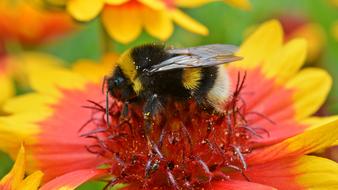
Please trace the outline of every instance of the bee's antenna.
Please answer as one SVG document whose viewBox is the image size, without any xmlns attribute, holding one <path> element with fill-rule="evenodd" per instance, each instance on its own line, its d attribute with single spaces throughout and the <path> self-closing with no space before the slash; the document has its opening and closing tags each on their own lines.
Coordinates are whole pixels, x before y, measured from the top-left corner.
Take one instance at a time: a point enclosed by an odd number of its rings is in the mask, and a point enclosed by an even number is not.
<svg viewBox="0 0 338 190">
<path fill-rule="evenodd" d="M 109 91 L 107 87 L 105 95 L 105 109 L 106 115 L 107 125 L 108 129 L 110 127 L 109 116 Z M 101 89 L 102 93 L 104 93 L 104 89 L 106 86 L 107 80 L 107 76 L 104 76 L 102 85 Z"/>
<path fill-rule="evenodd" d="M 106 106 L 106 117 L 108 129 L 110 127 L 109 116 L 109 92 L 110 91 L 106 90 L 106 98 L 105 102 Z"/>
<path fill-rule="evenodd" d="M 101 88 L 102 93 L 104 93 L 104 89 L 106 85 L 107 81 L 107 76 L 104 76 L 103 81 Z"/>
</svg>

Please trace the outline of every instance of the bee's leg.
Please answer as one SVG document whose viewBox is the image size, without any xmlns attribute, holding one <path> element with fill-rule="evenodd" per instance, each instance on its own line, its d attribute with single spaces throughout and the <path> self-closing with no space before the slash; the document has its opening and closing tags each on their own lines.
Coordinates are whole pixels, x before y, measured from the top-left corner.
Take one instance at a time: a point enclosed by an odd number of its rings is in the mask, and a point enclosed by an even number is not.
<svg viewBox="0 0 338 190">
<path fill-rule="evenodd" d="M 157 94 L 153 94 L 145 103 L 143 110 L 145 126 L 145 132 L 146 134 L 150 134 L 150 132 L 152 124 L 152 119 L 156 114 L 157 113 L 160 106 L 161 105 L 160 100 Z"/>
<path fill-rule="evenodd" d="M 123 105 L 120 117 L 120 121 L 125 121 L 127 119 L 129 111 L 129 104 L 130 104 L 137 101 L 137 97 L 132 97 L 134 98 L 131 98 L 125 101 Z"/>
<path fill-rule="evenodd" d="M 151 139 L 150 135 L 153 122 L 153 118 L 157 113 L 160 106 L 161 105 L 160 100 L 157 94 L 153 94 L 145 103 L 143 111 L 144 115 L 144 126 L 145 136 L 147 141 L 150 157 L 151 160 L 156 154 L 161 160 L 164 158 L 157 144 Z M 151 162 L 150 160 L 148 168 L 146 165 L 145 172 L 146 174 L 150 174 L 150 169 L 154 167 L 153 166 Z"/>
<path fill-rule="evenodd" d="M 122 122 L 126 120 L 129 112 L 129 101 L 125 101 L 123 105 L 120 117 L 120 121 L 122 121 Z"/>
</svg>

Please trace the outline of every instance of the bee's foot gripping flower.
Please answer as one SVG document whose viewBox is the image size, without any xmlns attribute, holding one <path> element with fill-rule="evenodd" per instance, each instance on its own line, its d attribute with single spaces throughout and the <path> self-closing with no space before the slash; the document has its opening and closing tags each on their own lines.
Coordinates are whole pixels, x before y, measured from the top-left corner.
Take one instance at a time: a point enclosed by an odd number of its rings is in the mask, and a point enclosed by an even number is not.
<svg viewBox="0 0 338 190">
<path fill-rule="evenodd" d="M 105 106 L 95 102 L 89 101 L 90 105 L 84 107 L 92 109 L 92 117 L 87 121 L 95 124 L 96 128 L 88 130 L 85 125 L 81 131 L 82 136 L 96 139 L 97 143 L 87 147 L 88 151 L 106 157 L 109 162 L 111 174 L 116 177 L 109 185 L 124 183 L 146 187 L 158 187 L 191 188 L 202 187 L 214 181 L 231 179 L 227 172 L 239 172 L 249 181 L 249 177 L 244 174 L 247 167 L 244 155 L 251 152 L 250 138 L 254 135 L 260 137 L 268 134 L 264 129 L 249 127 L 246 118 L 245 102 L 241 101 L 240 91 L 244 90 L 245 77 L 239 75 L 236 89 L 226 105 L 223 113 L 211 113 L 197 106 L 195 102 L 175 103 L 167 104 L 164 111 L 154 118 L 150 136 L 150 147 L 146 137 L 142 110 L 139 105 L 130 107 L 128 117 L 121 119 L 123 103 L 113 99 L 109 111 L 109 125 L 107 128 Z"/>
</svg>

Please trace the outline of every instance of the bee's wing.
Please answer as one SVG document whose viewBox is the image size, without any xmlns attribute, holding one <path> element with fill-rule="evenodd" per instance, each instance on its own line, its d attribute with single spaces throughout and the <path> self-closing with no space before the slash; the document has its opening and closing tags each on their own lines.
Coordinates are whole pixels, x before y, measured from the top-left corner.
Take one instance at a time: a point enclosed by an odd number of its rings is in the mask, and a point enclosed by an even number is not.
<svg viewBox="0 0 338 190">
<path fill-rule="evenodd" d="M 236 61 L 242 58 L 234 55 L 234 53 L 237 49 L 237 47 L 232 45 L 212 44 L 213 45 L 208 45 L 189 48 L 173 49 L 167 50 L 168 53 L 177 55 L 164 61 L 158 64 L 152 66 L 149 71 L 150 73 L 165 71 L 174 69 L 185 68 L 208 67 L 223 64 L 230 62 Z"/>
</svg>

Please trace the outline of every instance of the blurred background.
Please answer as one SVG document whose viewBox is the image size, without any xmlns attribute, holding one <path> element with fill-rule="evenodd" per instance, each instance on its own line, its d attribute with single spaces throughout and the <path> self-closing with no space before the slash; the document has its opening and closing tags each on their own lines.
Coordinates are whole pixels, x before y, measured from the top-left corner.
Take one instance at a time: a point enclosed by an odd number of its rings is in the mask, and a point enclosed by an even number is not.
<svg viewBox="0 0 338 190">
<path fill-rule="evenodd" d="M 324 68 L 330 73 L 334 80 L 333 88 L 327 102 L 318 113 L 318 115 L 330 115 L 338 113 L 338 16 L 338 0 L 285 0 L 281 1 L 259 0 L 250 0 L 251 6 L 250 10 L 242 10 L 228 5 L 221 2 L 210 3 L 193 9 L 182 9 L 190 16 L 204 25 L 209 29 L 209 35 L 203 36 L 191 33 L 176 26 L 173 35 L 168 39 L 167 44 L 181 47 L 194 46 L 203 44 L 222 43 L 227 43 L 239 45 L 247 34 L 254 29 L 257 24 L 269 19 L 275 18 L 281 21 L 285 32 L 285 40 L 296 37 L 303 37 L 307 39 L 309 46 L 306 67 L 314 66 Z M 104 33 L 98 18 L 95 19 L 88 23 L 80 23 L 64 15 L 59 15 L 52 24 L 43 27 L 41 36 L 47 36 L 41 43 L 39 39 L 25 37 L 25 34 L 21 34 L 16 32 L 14 37 L 7 34 L 14 31 L 13 26 L 23 27 L 28 21 L 26 15 L 32 15 L 32 13 L 22 11 L 22 15 L 11 21 L 8 21 L 5 11 L 0 6 L 0 56 L 13 55 L 17 54 L 23 51 L 36 51 L 45 52 L 56 56 L 64 60 L 67 67 L 79 59 L 90 59 L 99 61 L 103 54 L 103 50 L 107 45 L 116 52 L 119 53 L 128 48 L 136 45 L 159 41 L 143 31 L 140 37 L 128 44 L 124 44 L 111 40 L 102 37 Z M 13 162 L 4 154 L 0 152 L 0 178 L 9 171 Z M 327 150 L 322 154 L 332 159 L 338 161 L 338 152 L 334 148 Z M 101 189 L 103 185 L 97 182 L 83 185 L 80 189 Z M 54 24 L 60 22 L 64 23 L 59 32 L 53 28 Z M 31 30 L 40 27 L 38 22 L 36 27 L 30 23 L 27 27 Z M 52 38 L 42 32 L 56 31 Z M 20 89 L 15 93 L 21 93 L 28 89 Z M 8 27 L 11 23 L 7 23 L 12 21 L 12 26 Z M 46 18 L 44 15 L 41 19 Z"/>
</svg>

